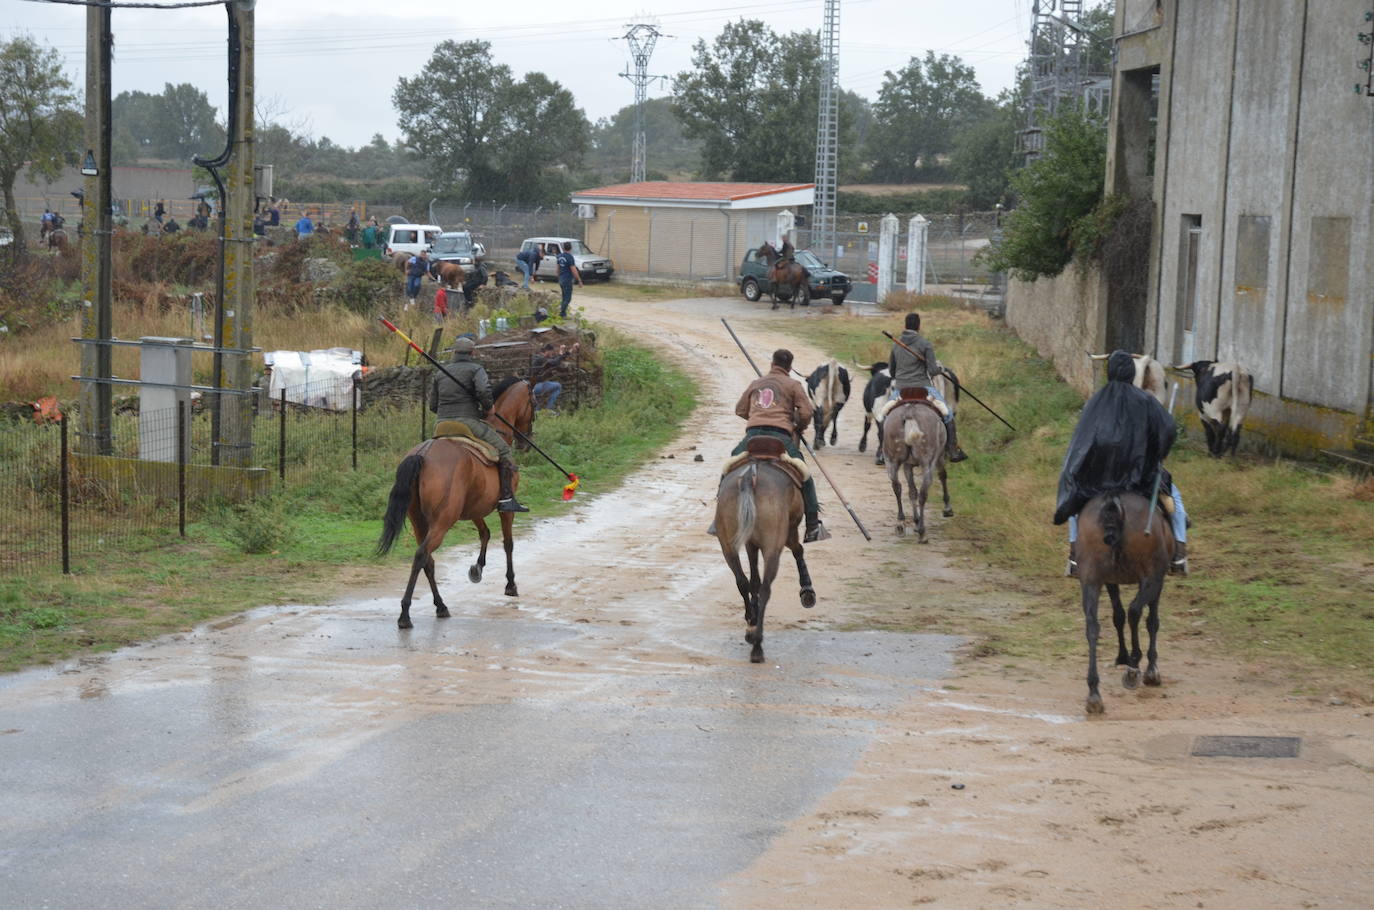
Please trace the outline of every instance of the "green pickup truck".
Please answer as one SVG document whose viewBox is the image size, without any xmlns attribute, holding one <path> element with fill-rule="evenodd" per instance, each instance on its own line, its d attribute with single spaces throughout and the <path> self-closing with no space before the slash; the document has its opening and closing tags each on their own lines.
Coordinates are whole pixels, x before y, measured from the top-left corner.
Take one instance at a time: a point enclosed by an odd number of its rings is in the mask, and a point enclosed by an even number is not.
<svg viewBox="0 0 1374 910">
<path fill-rule="evenodd" d="M 807 249 L 795 252 L 795 260 L 806 269 L 808 276 L 807 286 L 800 289 L 799 304 L 808 306 L 812 298 L 828 298 L 836 305 L 843 303 L 851 288 L 851 281 L 847 275 L 831 268 Z M 750 249 L 742 262 L 738 279 L 740 290 L 748 301 L 758 301 L 765 293 L 773 295 L 773 289 L 767 275 L 769 264 L 758 255 L 757 249 Z M 790 299 L 790 293 L 783 290 L 779 299 Z"/>
</svg>

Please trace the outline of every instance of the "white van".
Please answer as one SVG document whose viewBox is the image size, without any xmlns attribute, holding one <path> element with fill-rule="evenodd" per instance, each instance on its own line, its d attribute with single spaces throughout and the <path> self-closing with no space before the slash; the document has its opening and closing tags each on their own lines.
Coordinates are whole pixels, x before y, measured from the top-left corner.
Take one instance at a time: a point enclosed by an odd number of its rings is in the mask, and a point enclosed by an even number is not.
<svg viewBox="0 0 1374 910">
<path fill-rule="evenodd" d="M 383 247 L 384 254 L 389 256 L 398 253 L 416 255 L 422 251 L 429 251 L 443 230 L 438 225 L 428 225 L 402 223 L 387 225 L 387 233 Z"/>
</svg>

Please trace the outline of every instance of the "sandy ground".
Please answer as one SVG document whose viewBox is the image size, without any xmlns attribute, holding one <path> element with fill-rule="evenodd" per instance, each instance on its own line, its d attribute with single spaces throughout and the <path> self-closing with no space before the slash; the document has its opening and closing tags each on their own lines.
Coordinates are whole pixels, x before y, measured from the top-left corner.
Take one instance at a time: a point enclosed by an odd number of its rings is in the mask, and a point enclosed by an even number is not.
<svg viewBox="0 0 1374 910">
<path fill-rule="evenodd" d="M 1291 697 L 1248 668 L 1221 662 L 1198 639 L 1182 639 L 1165 595 L 1162 617 L 1161 688 L 1126 691 L 1110 665 L 1103 668 L 1107 715 L 1088 721 L 1083 714 L 1085 661 L 1014 677 L 965 659 L 959 678 L 940 685 L 913 680 L 911 699 L 883 719 L 881 731 L 848 778 L 726 885 L 721 899 L 727 906 L 898 907 L 928 904 L 952 908 L 1144 906 L 1161 907 L 1368 907 L 1374 887 L 1374 719 L 1367 705 Z M 1014 597 L 1001 592 L 994 572 L 969 568 L 968 556 L 942 541 L 941 523 L 958 520 L 958 466 L 951 467 L 955 519 L 929 509 L 932 543 L 923 546 L 894 534 L 894 505 L 884 473 L 856 450 L 862 415 L 857 404 L 842 413 L 840 443 L 820 456 L 875 538 L 866 543 L 827 490 L 821 493 L 834 539 L 807 549 L 821 602 L 810 612 L 797 607 L 786 560 L 767 626 L 771 636 L 846 623 L 858 605 L 897 595 L 920 609 L 921 599 L 995 615 L 1015 609 Z M 831 308 L 775 313 L 720 299 L 645 305 L 596 300 L 590 293 L 578 297 L 594 317 L 624 326 L 661 344 L 702 379 L 707 413 L 697 415 L 669 457 L 690 458 L 693 444 L 713 461 L 740 431 L 729 409 L 751 375 L 718 319 L 727 315 L 762 364 L 774 346 L 791 346 L 803 371 L 822 361 L 820 352 L 795 345 L 779 330 L 788 319 L 828 318 Z M 1205 735 L 1301 737 L 1297 759 L 1192 757 L 1194 738 Z M 901 592 L 887 592 L 875 584 L 869 568 L 900 566 Z M 709 502 L 684 504 L 692 530 L 709 520 Z M 1066 581 L 1065 610 L 1076 611 L 1076 590 Z"/>
</svg>

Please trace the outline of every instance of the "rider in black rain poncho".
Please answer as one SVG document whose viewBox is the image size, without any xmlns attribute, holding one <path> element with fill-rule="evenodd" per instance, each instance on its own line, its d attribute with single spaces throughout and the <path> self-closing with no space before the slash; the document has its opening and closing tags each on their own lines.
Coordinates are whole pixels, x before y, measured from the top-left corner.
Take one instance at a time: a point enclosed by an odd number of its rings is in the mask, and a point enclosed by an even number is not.
<svg viewBox="0 0 1374 910">
<path fill-rule="evenodd" d="M 1108 492 L 1132 492 L 1150 498 L 1157 472 L 1162 472 L 1161 495 L 1171 495 L 1175 505 L 1172 522 L 1177 545 L 1172 571 L 1186 575 L 1186 517 L 1181 498 L 1162 462 L 1175 442 L 1176 430 L 1172 417 L 1153 396 L 1132 384 L 1136 367 L 1130 354 L 1119 349 L 1109 356 L 1107 368 L 1108 382 L 1089 399 L 1081 414 L 1068 448 L 1060 478 L 1054 524 L 1069 522 L 1070 550 L 1068 575 L 1076 575 L 1077 514 L 1092 497 Z"/>
</svg>

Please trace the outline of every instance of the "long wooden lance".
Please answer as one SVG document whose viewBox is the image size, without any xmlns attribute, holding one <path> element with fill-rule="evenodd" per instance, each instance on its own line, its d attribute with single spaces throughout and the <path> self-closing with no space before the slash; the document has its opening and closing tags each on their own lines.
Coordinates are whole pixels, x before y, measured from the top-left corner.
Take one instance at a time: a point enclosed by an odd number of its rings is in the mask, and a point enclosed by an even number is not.
<svg viewBox="0 0 1374 910">
<path fill-rule="evenodd" d="M 952 381 L 961 394 L 966 394 L 1010 429 L 1015 432 L 1016 428 L 1009 423 L 964 386 L 951 374 L 945 371 L 944 375 Z M 932 371 L 937 368 L 927 362 L 923 356 L 883 329 L 882 334 L 926 365 L 928 371 Z"/>
<path fill-rule="evenodd" d="M 799 442 L 809 455 L 831 487 L 841 503 L 847 511 L 867 541 L 871 541 L 871 536 L 853 508 L 824 467 L 820 460 L 803 437 L 799 437 Z M 761 371 L 725 318 L 723 316 L 721 321 L 757 375 L 762 376 Z"/>
<path fill-rule="evenodd" d="M 562 497 L 564 501 L 571 500 L 580 483 L 578 475 L 568 472 L 550 456 L 540 448 L 527 436 L 523 434 L 511 423 L 493 409 L 492 414 L 510 429 L 516 438 L 521 440 L 542 456 L 568 479 L 569 483 L 564 486 Z M 463 386 L 443 364 L 418 345 L 393 323 L 384 317 L 378 317 L 383 325 L 402 339 L 409 347 L 417 352 L 461 388 Z"/>
</svg>

